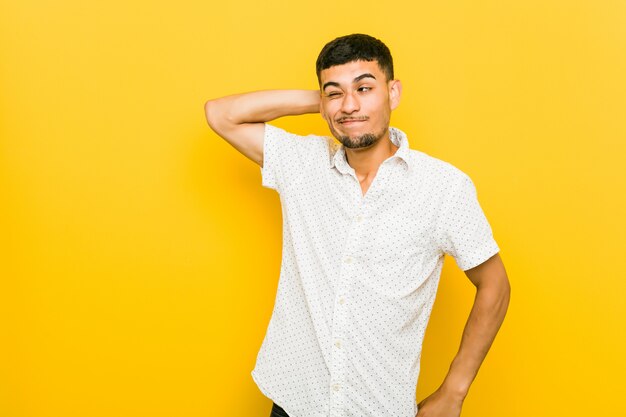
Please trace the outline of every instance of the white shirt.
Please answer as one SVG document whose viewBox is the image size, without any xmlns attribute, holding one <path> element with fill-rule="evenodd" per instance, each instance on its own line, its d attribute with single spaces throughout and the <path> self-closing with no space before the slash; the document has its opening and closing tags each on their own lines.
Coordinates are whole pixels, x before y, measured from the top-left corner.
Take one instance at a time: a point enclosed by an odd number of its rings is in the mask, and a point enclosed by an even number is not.
<svg viewBox="0 0 626 417">
<path fill-rule="evenodd" d="M 422 341 L 435 297 L 445 253 L 452 255 L 461 269 L 466 270 L 482 263 L 499 251 L 490 227 L 477 200 L 474 185 L 468 176 L 450 164 L 409 148 L 406 134 L 390 127 L 390 140 L 400 148 L 382 163 L 365 197 L 353 169 L 347 164 L 344 148 L 328 137 L 295 135 L 266 123 L 264 139 L 264 165 L 262 169 L 262 184 L 280 193 L 283 217 L 283 242 L 281 270 L 273 312 L 252 375 L 261 392 L 280 406 L 292 417 L 414 417 L 417 411 L 415 392 L 419 372 Z"/>
</svg>

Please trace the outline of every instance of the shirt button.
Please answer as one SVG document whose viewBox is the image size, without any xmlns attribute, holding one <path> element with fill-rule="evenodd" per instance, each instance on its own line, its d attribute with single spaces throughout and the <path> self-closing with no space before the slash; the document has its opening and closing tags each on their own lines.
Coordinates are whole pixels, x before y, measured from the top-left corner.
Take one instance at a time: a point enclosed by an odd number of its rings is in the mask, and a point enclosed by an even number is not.
<svg viewBox="0 0 626 417">
<path fill-rule="evenodd" d="M 342 304 L 342 306 L 345 302 L 345 297 L 344 299 L 343 297 L 339 299 L 339 304 Z"/>
<path fill-rule="evenodd" d="M 362 215 L 357 215 L 356 217 L 356 221 L 360 223 L 360 221 L 361 223 L 363 219 Z"/>
<path fill-rule="evenodd" d="M 335 345 L 337 348 L 341 348 L 341 343 L 340 341 L 337 341 L 336 340 Z"/>
<path fill-rule="evenodd" d="M 336 392 L 340 390 L 340 385 L 338 384 L 333 384 L 332 388 L 334 392 L 335 391 Z"/>
<path fill-rule="evenodd" d="M 351 257 L 346 257 L 344 261 L 347 264 L 351 264 L 353 262 L 353 258 Z"/>
</svg>

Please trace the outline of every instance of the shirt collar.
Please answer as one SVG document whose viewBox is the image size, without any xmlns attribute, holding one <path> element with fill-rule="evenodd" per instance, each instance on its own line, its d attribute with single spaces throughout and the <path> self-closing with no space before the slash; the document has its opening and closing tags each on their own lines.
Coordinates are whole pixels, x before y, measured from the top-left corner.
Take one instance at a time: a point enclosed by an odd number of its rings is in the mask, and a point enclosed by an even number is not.
<svg viewBox="0 0 626 417">
<path fill-rule="evenodd" d="M 388 159 L 396 159 L 403 161 L 407 170 L 411 169 L 410 151 L 408 139 L 405 133 L 399 129 L 390 126 L 389 131 L 389 136 L 392 143 L 398 147 L 398 148 L 394 155 L 390 156 Z M 353 171 L 353 169 L 347 162 L 345 154 L 345 146 L 339 145 L 330 162 L 330 167 L 336 167 L 343 175 Z"/>
</svg>

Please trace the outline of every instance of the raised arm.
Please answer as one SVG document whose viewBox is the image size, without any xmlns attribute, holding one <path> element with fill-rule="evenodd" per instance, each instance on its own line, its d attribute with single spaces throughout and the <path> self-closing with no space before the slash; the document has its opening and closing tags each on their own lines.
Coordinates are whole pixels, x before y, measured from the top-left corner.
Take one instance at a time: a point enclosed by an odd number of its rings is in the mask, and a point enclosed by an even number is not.
<svg viewBox="0 0 626 417">
<path fill-rule="evenodd" d="M 263 147 L 264 123 L 283 116 L 296 115 L 319 112 L 320 94 L 319 90 L 267 90 L 227 96 L 205 102 L 205 114 L 209 125 L 216 133 L 244 155 L 261 166 L 263 165 Z"/>
<path fill-rule="evenodd" d="M 459 350 L 452 363 L 444 381 L 438 390 L 420 403 L 417 417 L 459 417 L 462 405 L 470 387 L 504 319 L 508 307 L 510 295 L 510 285 L 501 257 L 497 254 L 485 262 L 464 272 L 477 288 L 475 300 L 464 330 Z"/>
</svg>

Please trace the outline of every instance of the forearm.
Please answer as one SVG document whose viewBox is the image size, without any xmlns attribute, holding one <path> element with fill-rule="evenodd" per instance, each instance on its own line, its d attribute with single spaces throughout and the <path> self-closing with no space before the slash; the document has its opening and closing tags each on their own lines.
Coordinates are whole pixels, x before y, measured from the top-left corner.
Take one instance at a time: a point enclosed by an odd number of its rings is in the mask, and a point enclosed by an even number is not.
<svg viewBox="0 0 626 417">
<path fill-rule="evenodd" d="M 505 275 L 503 279 L 479 286 L 478 285 L 474 303 L 464 330 L 459 350 L 452 363 L 448 373 L 442 385 L 444 391 L 461 398 L 465 398 L 471 384 L 475 378 L 482 363 L 504 319 L 508 306 L 510 295 L 510 287 Z"/>
<path fill-rule="evenodd" d="M 244 155 L 263 167 L 264 123 L 283 116 L 319 112 L 320 100 L 320 92 L 316 90 L 266 90 L 228 96 L 207 101 L 204 106 L 206 118 L 209 125 L 214 131 Z"/>
<path fill-rule="evenodd" d="M 237 125 L 245 123 L 263 123 L 284 116 L 319 112 L 320 94 L 318 90 L 266 90 L 228 96 L 208 101 L 205 106 L 208 122 L 212 125 L 221 122 Z"/>
</svg>

